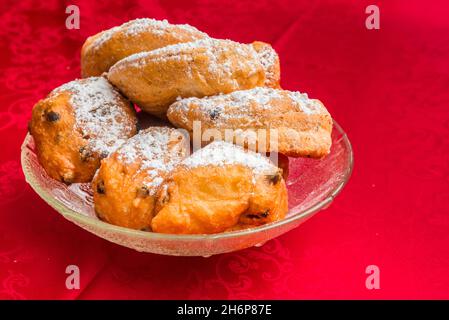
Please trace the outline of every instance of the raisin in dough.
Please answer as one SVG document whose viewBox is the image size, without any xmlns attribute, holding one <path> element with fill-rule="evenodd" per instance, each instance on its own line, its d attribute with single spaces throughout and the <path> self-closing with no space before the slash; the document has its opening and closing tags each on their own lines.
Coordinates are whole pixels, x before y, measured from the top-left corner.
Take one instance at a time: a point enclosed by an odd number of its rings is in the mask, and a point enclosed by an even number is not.
<svg viewBox="0 0 449 320">
<path fill-rule="evenodd" d="M 169 107 L 167 117 L 174 126 L 185 129 L 192 133 L 195 122 L 201 125 L 201 133 L 211 129 L 219 131 L 222 139 L 227 141 L 245 145 L 248 140 L 254 142 L 263 150 L 278 152 L 295 158 L 300 156 L 318 158 L 328 155 L 331 145 L 332 118 L 329 113 L 319 100 L 308 98 L 307 94 L 277 89 L 259 87 L 254 89 L 239 91 L 227 94 L 201 98 L 187 98 L 176 102 Z"/>
<path fill-rule="evenodd" d="M 113 224 L 139 230 L 149 230 L 153 214 L 154 200 L 155 194 L 167 173 L 186 156 L 189 150 L 188 139 L 175 129 L 164 127 L 151 127 L 140 132 L 129 140 L 107 158 L 102 160 L 100 168 L 93 181 L 92 185 L 95 211 L 100 219 Z"/>
<path fill-rule="evenodd" d="M 215 141 L 187 158 L 168 175 L 158 191 L 152 226 L 154 232 L 181 234 L 208 234 L 221 232 L 260 225 L 282 219 L 288 210 L 287 201 L 287 191 L 280 169 L 274 165 L 266 158 L 261 155 L 222 141 Z"/>
<path fill-rule="evenodd" d="M 67 83 L 55 89 L 44 99 L 39 101 L 33 108 L 29 129 L 35 143 L 38 159 L 50 177 L 67 183 L 82 182 L 90 182 L 99 166 L 101 158 L 105 157 L 136 133 L 137 120 L 134 109 L 128 100 L 124 97 L 103 77 L 92 77 Z"/>
</svg>

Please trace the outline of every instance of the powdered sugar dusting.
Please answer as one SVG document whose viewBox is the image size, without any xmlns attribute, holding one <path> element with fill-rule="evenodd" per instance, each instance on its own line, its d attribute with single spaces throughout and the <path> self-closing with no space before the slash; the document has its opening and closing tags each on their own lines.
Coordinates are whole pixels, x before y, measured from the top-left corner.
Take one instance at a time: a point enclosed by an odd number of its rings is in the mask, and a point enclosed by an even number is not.
<svg viewBox="0 0 449 320">
<path fill-rule="evenodd" d="M 125 163 L 130 164 L 138 162 L 140 166 L 139 170 L 145 171 L 147 176 L 143 183 L 149 188 L 150 193 L 155 191 L 155 188 L 163 182 L 162 176 L 173 169 L 186 155 L 185 141 L 183 135 L 175 129 L 162 127 L 150 127 L 131 138 L 117 150 L 119 159 Z"/>
<path fill-rule="evenodd" d="M 228 94 L 222 94 L 200 98 L 192 97 L 182 99 L 180 98 L 171 106 L 174 108 L 182 108 L 187 109 L 192 102 L 200 108 L 204 107 L 206 109 L 219 106 L 223 107 L 225 106 L 234 106 L 246 109 L 252 102 L 256 103 L 265 109 L 269 109 L 272 99 L 278 99 L 282 98 L 281 94 L 282 90 L 278 90 L 264 87 L 256 87 L 251 89 L 235 91 Z"/>
<path fill-rule="evenodd" d="M 322 111 L 321 105 L 315 100 L 308 98 L 307 94 L 278 89 L 263 87 L 257 87 L 252 89 L 237 91 L 227 94 L 223 94 L 201 98 L 192 97 L 179 100 L 171 105 L 169 109 L 169 113 L 174 112 L 178 112 L 183 116 L 185 121 L 189 109 L 193 108 L 203 113 L 210 113 L 212 110 L 216 115 L 216 122 L 228 120 L 227 111 L 232 111 L 230 116 L 234 118 L 240 116 L 244 117 L 250 115 L 250 109 L 253 104 L 257 104 L 259 110 L 270 110 L 277 99 L 288 99 L 298 110 L 307 114 L 312 114 Z"/>
<path fill-rule="evenodd" d="M 126 119 L 130 116 L 126 112 L 125 107 L 132 108 L 127 104 L 123 105 L 123 99 L 120 95 L 107 80 L 102 77 L 92 77 L 84 79 L 72 81 L 61 86 L 52 91 L 51 96 L 63 92 L 71 92 L 70 102 L 74 110 L 77 128 L 82 132 L 83 137 L 89 141 L 88 145 L 92 151 L 97 152 L 103 155 L 108 154 L 116 150 L 119 146 L 125 142 L 128 137 L 133 131 L 135 123 Z"/>
<path fill-rule="evenodd" d="M 135 35 L 144 32 L 148 31 L 150 28 L 155 34 L 163 35 L 169 32 L 174 28 L 181 29 L 194 34 L 197 33 L 202 36 L 207 37 L 207 35 L 196 28 L 190 25 L 186 24 L 170 24 L 166 19 L 162 20 L 159 20 L 147 18 L 142 18 L 138 19 L 132 20 L 126 23 L 121 26 L 122 29 L 126 29 L 126 34 L 131 35 Z"/>
<path fill-rule="evenodd" d="M 193 61 L 192 53 L 199 50 L 208 58 L 209 66 L 209 72 L 220 77 L 231 77 L 233 73 L 236 69 L 241 69 L 246 67 L 250 67 L 250 74 L 253 74 L 264 67 L 260 63 L 256 50 L 250 45 L 243 44 L 229 40 L 222 40 L 208 38 L 190 42 L 180 43 L 149 51 L 137 53 L 129 56 L 123 59 L 111 68 L 114 69 L 119 69 L 131 66 L 138 68 L 144 67 L 147 61 L 153 61 L 166 62 L 170 60 L 176 60 Z M 236 53 L 240 57 L 236 62 L 237 66 L 232 67 L 229 57 Z"/>
<path fill-rule="evenodd" d="M 270 46 L 266 45 L 262 50 L 258 51 L 259 60 L 264 68 L 266 76 L 266 84 L 270 84 L 273 79 L 274 81 L 276 76 L 274 72 L 274 67 L 277 62 L 278 58 L 278 56 L 274 49 Z"/>
<path fill-rule="evenodd" d="M 309 99 L 307 93 L 303 93 L 292 91 L 287 91 L 290 98 L 295 104 L 298 110 L 302 111 L 306 114 L 310 115 L 325 111 L 321 104 L 320 104 L 318 100 L 314 99 Z"/>
<path fill-rule="evenodd" d="M 95 38 L 91 45 L 91 47 L 95 50 L 96 50 L 104 45 L 103 44 L 110 40 L 114 34 L 120 31 L 120 26 L 117 26 L 102 32 Z"/>
<path fill-rule="evenodd" d="M 124 34 L 131 37 L 136 36 L 142 33 L 146 32 L 150 32 L 161 37 L 176 30 L 183 30 L 194 35 L 198 38 L 204 38 L 208 35 L 200 31 L 194 27 L 186 24 L 171 24 L 166 20 L 159 20 L 147 18 L 141 18 L 126 22 L 120 26 L 114 27 L 101 33 L 92 43 L 92 48 L 97 49 L 99 48 L 116 34 L 120 32 L 124 32 Z"/>
<path fill-rule="evenodd" d="M 183 161 L 182 164 L 190 168 L 193 168 L 210 165 L 218 166 L 231 165 L 242 165 L 252 169 L 254 174 L 267 174 L 275 172 L 279 169 L 265 157 L 258 153 L 247 151 L 241 147 L 224 141 L 214 141 L 205 147 L 197 151 Z"/>
</svg>

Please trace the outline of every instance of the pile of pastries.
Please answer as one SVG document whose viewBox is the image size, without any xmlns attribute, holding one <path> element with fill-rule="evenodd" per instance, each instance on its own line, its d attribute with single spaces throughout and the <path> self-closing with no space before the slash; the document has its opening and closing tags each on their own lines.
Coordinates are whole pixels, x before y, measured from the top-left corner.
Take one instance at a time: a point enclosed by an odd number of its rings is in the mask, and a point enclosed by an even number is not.
<svg viewBox="0 0 449 320">
<path fill-rule="evenodd" d="M 49 176 L 67 184 L 91 182 L 95 211 L 100 220 L 124 227 L 153 232 L 181 234 L 206 234 L 223 232 L 256 226 L 282 219 L 288 211 L 288 198 L 285 180 L 288 167 L 288 157 L 324 157 L 330 152 L 331 142 L 332 118 L 321 102 L 302 93 L 280 89 L 279 56 L 269 44 L 257 41 L 250 44 L 212 38 L 192 26 L 172 24 L 152 19 L 138 19 L 88 37 L 81 50 L 82 79 L 75 80 L 56 88 L 34 106 L 28 132 L 33 136 L 39 161 Z M 164 120 L 166 124 L 140 129 L 136 109 Z M 192 153 L 192 142 L 197 134 L 206 140 Z M 249 132 L 264 132 L 264 136 L 256 134 L 252 149 L 246 139 Z M 280 156 L 277 165 L 270 160 L 272 154 Z M 231 139 L 224 138 L 232 131 Z"/>
</svg>

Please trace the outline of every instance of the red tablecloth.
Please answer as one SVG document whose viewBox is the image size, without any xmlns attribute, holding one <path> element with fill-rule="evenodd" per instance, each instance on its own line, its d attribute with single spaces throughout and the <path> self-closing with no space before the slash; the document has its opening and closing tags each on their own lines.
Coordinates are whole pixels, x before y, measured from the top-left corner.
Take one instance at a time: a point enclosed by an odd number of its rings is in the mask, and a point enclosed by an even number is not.
<svg viewBox="0 0 449 320">
<path fill-rule="evenodd" d="M 75 1 L 2 1 L 0 5 L 0 133 L 2 142 L 0 156 L 0 298 L 7 298 L 276 298 L 449 298 L 449 13 L 447 1 L 298 1 L 241 0 L 237 1 Z M 110 243 L 94 236 L 65 220 L 36 195 L 24 180 L 19 161 L 20 147 L 33 104 L 55 87 L 80 75 L 79 52 L 87 36 L 137 17 L 166 18 L 175 23 L 189 23 L 214 36 L 249 42 L 257 39 L 272 43 L 281 57 L 282 83 L 285 88 L 308 92 L 310 96 L 320 98 L 347 133 L 354 147 L 355 169 L 349 184 L 331 206 L 300 227 L 258 248 L 206 258 L 182 258 L 139 253 Z M 65 7 L 70 4 L 78 4 L 81 14 L 81 27 L 78 31 L 65 29 Z M 67 290 L 65 267 L 71 264 L 79 266 L 81 273 L 81 290 Z M 376 3 L 380 8 L 380 30 L 367 30 L 365 7 Z M 367 265 L 377 265 L 380 270 L 380 290 L 368 290 L 365 286 Z"/>
</svg>

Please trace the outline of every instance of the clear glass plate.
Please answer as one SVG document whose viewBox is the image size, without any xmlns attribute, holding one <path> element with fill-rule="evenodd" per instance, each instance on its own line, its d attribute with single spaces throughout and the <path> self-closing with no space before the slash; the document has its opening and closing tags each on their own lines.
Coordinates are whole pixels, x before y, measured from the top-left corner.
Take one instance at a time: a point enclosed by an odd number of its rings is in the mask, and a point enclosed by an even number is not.
<svg viewBox="0 0 449 320">
<path fill-rule="evenodd" d="M 333 143 L 330 154 L 322 159 L 290 158 L 289 169 L 290 174 L 287 182 L 289 201 L 289 212 L 283 220 L 257 227 L 239 231 L 208 235 L 176 235 L 147 232 L 134 230 L 109 224 L 99 220 L 96 216 L 93 209 L 92 195 L 89 184 L 73 184 L 68 186 L 50 178 L 38 162 L 35 151 L 33 139 L 28 133 L 23 142 L 21 152 L 21 163 L 27 181 L 42 199 L 68 220 L 88 231 L 107 240 L 138 251 L 169 255 L 192 256 L 206 256 L 239 250 L 253 246 L 258 246 L 298 226 L 317 212 L 327 207 L 347 183 L 353 169 L 353 157 L 351 145 L 346 135 L 340 126 L 335 121 L 332 136 Z"/>
</svg>

